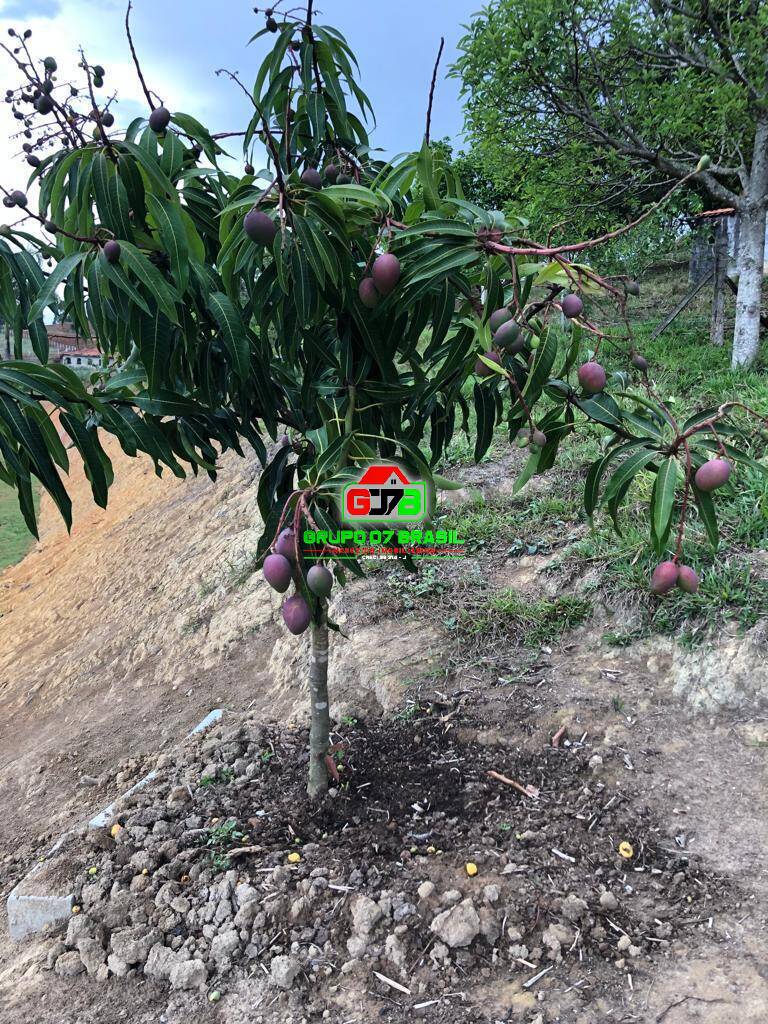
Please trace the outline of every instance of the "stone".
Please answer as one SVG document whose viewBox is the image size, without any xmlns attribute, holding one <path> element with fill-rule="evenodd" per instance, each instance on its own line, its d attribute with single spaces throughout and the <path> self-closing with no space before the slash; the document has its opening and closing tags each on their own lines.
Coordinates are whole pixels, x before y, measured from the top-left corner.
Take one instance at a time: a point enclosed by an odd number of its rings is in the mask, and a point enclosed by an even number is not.
<svg viewBox="0 0 768 1024">
<path fill-rule="evenodd" d="M 180 957 L 171 949 L 161 943 L 156 943 L 150 950 L 144 968 L 144 974 L 149 977 L 160 979 L 169 979 L 173 966 L 180 961 Z"/>
<path fill-rule="evenodd" d="M 147 958 L 151 947 L 161 939 L 161 934 L 158 929 L 147 929 L 141 925 L 128 928 L 122 928 L 113 932 L 111 936 L 111 947 L 114 954 L 128 964 L 143 964 Z"/>
<path fill-rule="evenodd" d="M 480 931 L 480 919 L 471 899 L 468 898 L 438 915 L 434 918 L 430 926 L 432 932 L 450 948 L 469 946 Z"/>
<path fill-rule="evenodd" d="M 401 968 L 405 966 L 407 954 L 406 949 L 398 935 L 390 934 L 385 941 L 385 955 L 387 959 L 397 967 Z"/>
<path fill-rule="evenodd" d="M 273 984 L 277 987 L 286 991 L 291 989 L 300 970 L 299 962 L 292 956 L 281 955 L 273 958 L 270 964 L 270 977 Z"/>
<path fill-rule="evenodd" d="M 600 896 L 600 900 L 599 900 L 601 908 L 607 911 L 613 911 L 617 910 L 619 906 L 619 902 L 616 896 L 610 892 L 603 892 Z"/>
<path fill-rule="evenodd" d="M 110 954 L 107 958 L 107 967 L 116 977 L 123 977 L 127 974 L 128 966 L 126 962 L 114 954 Z"/>
<path fill-rule="evenodd" d="M 562 903 L 561 912 L 563 916 L 571 923 L 577 923 L 583 919 L 588 913 L 588 903 L 574 894 L 569 894 Z"/>
<path fill-rule="evenodd" d="M 495 884 L 487 884 L 483 890 L 483 894 L 485 901 L 491 904 L 495 904 L 500 899 L 500 887 Z"/>
<path fill-rule="evenodd" d="M 86 969 L 77 951 L 69 951 L 60 955 L 55 962 L 54 970 L 57 975 L 61 977 L 72 977 L 84 972 Z"/>
<path fill-rule="evenodd" d="M 429 899 L 434 895 L 436 887 L 434 883 L 430 881 L 425 881 L 419 885 L 417 892 L 419 899 L 425 901 Z"/>
<path fill-rule="evenodd" d="M 574 939 L 574 932 L 568 927 L 561 924 L 551 923 L 544 931 L 542 935 L 542 941 L 547 950 L 549 958 L 558 962 L 562 959 L 562 948 L 568 948 L 572 943 Z"/>
<path fill-rule="evenodd" d="M 618 951 L 623 952 L 628 951 L 631 945 L 632 945 L 630 937 L 626 934 L 623 934 L 619 939 L 617 945 Z"/>
<path fill-rule="evenodd" d="M 46 965 L 47 969 L 51 970 L 54 968 L 56 960 L 64 953 L 67 951 L 64 942 L 56 940 L 46 954 Z"/>
<path fill-rule="evenodd" d="M 360 895 L 353 900 L 351 908 L 352 924 L 354 932 L 358 933 L 369 934 L 382 917 L 382 911 L 378 904 L 368 897 Z"/>
<path fill-rule="evenodd" d="M 249 928 L 260 911 L 260 901 L 256 898 L 241 906 L 234 918 L 234 925 L 238 928 Z"/>
<path fill-rule="evenodd" d="M 78 944 L 78 951 L 84 967 L 89 975 L 95 975 L 101 965 L 105 963 L 107 954 L 105 950 L 97 939 L 91 937 L 87 937 L 80 940 Z"/>
<path fill-rule="evenodd" d="M 210 953 L 211 957 L 218 966 L 221 967 L 230 960 L 234 952 L 238 949 L 239 943 L 239 936 L 236 930 L 231 929 L 216 936 L 212 941 Z"/>
<path fill-rule="evenodd" d="M 68 924 L 65 941 L 67 946 L 76 947 L 82 939 L 92 936 L 94 931 L 94 924 L 92 920 L 88 915 L 83 914 L 79 914 L 71 917 Z"/>
<path fill-rule="evenodd" d="M 179 961 L 172 966 L 169 978 L 171 987 L 176 990 L 187 990 L 204 988 L 207 980 L 207 969 L 201 960 Z"/>
</svg>

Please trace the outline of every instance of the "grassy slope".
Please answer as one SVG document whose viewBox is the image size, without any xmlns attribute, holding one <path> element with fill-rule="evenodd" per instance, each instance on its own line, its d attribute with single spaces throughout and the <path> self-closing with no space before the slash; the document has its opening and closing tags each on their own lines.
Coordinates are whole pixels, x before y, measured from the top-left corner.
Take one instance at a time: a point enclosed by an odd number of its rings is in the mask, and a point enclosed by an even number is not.
<svg viewBox="0 0 768 1024">
<path fill-rule="evenodd" d="M 28 532 L 18 507 L 18 502 L 15 492 L 4 484 L 0 482 L 0 572 L 8 566 L 14 564 L 24 556 L 34 542 L 34 538 Z"/>
<path fill-rule="evenodd" d="M 558 557 L 551 570 L 577 579 L 590 569 L 597 569 L 587 594 L 633 609 L 632 628 L 605 636 L 610 643 L 622 644 L 652 633 L 676 633 L 682 641 L 693 645 L 727 622 L 745 629 L 768 616 L 768 575 L 760 552 L 768 552 L 768 481 L 757 473 L 738 466 L 732 484 L 716 500 L 721 536 L 719 552 L 712 551 L 694 514 L 689 518 L 684 547 L 684 560 L 696 568 L 703 583 L 694 597 L 675 592 L 662 602 L 648 594 L 648 579 L 657 559 L 649 549 L 647 512 L 650 484 L 641 477 L 630 492 L 630 501 L 621 516 L 622 536 L 617 536 L 606 512 L 596 514 L 594 527 L 586 532 L 581 500 L 586 467 L 599 453 L 600 430 L 588 428 L 567 439 L 549 476 L 546 494 L 521 492 L 516 498 L 500 495 L 453 510 L 445 517 L 476 545 L 504 546 L 507 554 L 525 554 L 557 547 Z M 768 415 L 768 375 L 764 360 L 752 373 L 731 373 L 729 345 L 717 350 L 708 343 L 708 299 L 704 296 L 657 340 L 650 341 L 652 328 L 686 290 L 685 282 L 675 279 L 644 288 L 643 309 L 633 326 L 637 348 L 648 358 L 655 388 L 672 410 L 684 415 L 735 398 Z M 465 437 L 455 437 L 450 456 L 453 463 L 471 463 L 471 447 Z M 498 430 L 486 459 L 493 460 L 510 451 L 505 430 Z M 600 358 L 609 369 L 626 369 L 626 360 L 605 350 Z M 765 461 L 766 439 L 756 435 L 750 454 Z M 578 540 L 568 535 L 580 531 Z"/>
</svg>

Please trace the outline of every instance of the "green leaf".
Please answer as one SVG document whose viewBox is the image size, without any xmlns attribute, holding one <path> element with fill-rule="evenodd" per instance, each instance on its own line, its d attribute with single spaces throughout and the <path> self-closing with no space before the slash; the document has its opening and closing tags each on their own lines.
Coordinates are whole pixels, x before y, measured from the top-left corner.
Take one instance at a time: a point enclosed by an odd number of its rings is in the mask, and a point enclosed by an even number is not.
<svg viewBox="0 0 768 1024">
<path fill-rule="evenodd" d="M 173 275 L 179 290 L 183 294 L 188 284 L 189 272 L 187 235 L 180 207 L 177 203 L 162 199 L 150 193 L 146 197 L 149 211 L 159 229 L 164 248 L 169 258 Z"/>
<path fill-rule="evenodd" d="M 139 313 L 137 319 L 138 329 L 135 339 L 141 360 L 146 372 L 149 391 L 153 396 L 157 394 L 167 379 L 170 366 L 171 352 L 171 327 L 167 318 L 158 310 L 153 316 Z"/>
<path fill-rule="evenodd" d="M 698 508 L 701 519 L 703 523 L 709 540 L 714 550 L 717 550 L 719 543 L 719 533 L 714 503 L 710 493 L 701 491 L 694 485 L 692 485 L 692 492 Z"/>
<path fill-rule="evenodd" d="M 86 252 L 77 252 L 63 258 L 47 278 L 33 305 L 31 306 L 27 315 L 30 321 L 35 320 L 42 314 L 44 309 L 52 299 L 58 286 L 68 278 L 73 269 L 85 259 Z"/>
<path fill-rule="evenodd" d="M 221 329 L 224 343 L 229 356 L 231 366 L 236 379 L 243 383 L 247 380 L 250 364 L 250 346 L 247 332 L 239 312 L 227 296 L 220 292 L 213 292 L 208 299 L 208 306 Z"/>
<path fill-rule="evenodd" d="M 656 477 L 651 501 L 652 515 L 652 531 L 656 544 L 656 551 L 661 552 L 665 545 L 670 531 L 676 486 L 678 478 L 678 469 L 677 460 L 673 457 L 665 459 L 661 464 Z"/>
<path fill-rule="evenodd" d="M 635 475 L 655 459 L 658 455 L 657 451 L 644 448 L 626 458 L 610 479 L 603 496 L 603 503 L 609 504 L 618 493 L 634 479 Z"/>
<path fill-rule="evenodd" d="M 496 406 L 491 387 L 483 387 L 478 383 L 474 384 L 474 399 L 477 421 L 477 435 L 474 452 L 475 461 L 478 462 L 487 451 L 492 441 L 496 415 Z"/>
<path fill-rule="evenodd" d="M 121 241 L 121 263 L 128 267 L 131 271 L 144 285 L 149 291 L 166 317 L 174 324 L 179 324 L 175 303 L 179 299 L 174 290 L 159 271 L 149 260 L 145 255 L 129 242 Z"/>
</svg>

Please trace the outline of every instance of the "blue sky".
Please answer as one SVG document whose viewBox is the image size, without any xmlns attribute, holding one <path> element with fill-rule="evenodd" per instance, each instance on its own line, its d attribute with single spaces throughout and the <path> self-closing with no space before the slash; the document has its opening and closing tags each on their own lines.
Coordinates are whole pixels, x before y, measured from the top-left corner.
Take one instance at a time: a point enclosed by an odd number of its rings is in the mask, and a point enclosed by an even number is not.
<svg viewBox="0 0 768 1024">
<path fill-rule="evenodd" d="M 423 136 L 429 83 L 441 33 L 447 37 L 433 114 L 433 138 L 448 136 L 460 144 L 462 117 L 457 81 L 444 77 L 465 24 L 481 4 L 474 0 L 319 0 L 316 21 L 337 26 L 347 37 L 360 62 L 362 86 L 369 94 L 378 118 L 372 141 L 390 154 L 418 147 Z M 234 85 L 213 73 L 221 66 L 238 71 L 248 84 L 269 43 L 262 39 L 247 47 L 247 39 L 263 25 L 263 15 L 254 15 L 253 4 L 241 0 L 133 0 L 132 29 L 146 77 L 170 108 L 189 112 L 217 131 L 243 129 L 250 115 L 247 100 Z M 83 45 L 90 61 L 106 67 L 105 93 L 117 88 L 120 103 L 114 109 L 120 125 L 147 111 L 133 70 L 123 28 L 124 0 L 0 0 L 0 35 L 7 41 L 7 27 L 32 28 L 35 55 L 55 55 L 63 75 L 76 64 L 78 46 Z M 0 129 L 3 139 L 0 174 L 7 184 L 15 147 L 6 150 L 5 140 L 15 126 L 7 106 L 0 104 Z M 0 90 L 16 85 L 16 73 L 0 53 Z M 13 187 L 23 186 L 24 172 L 17 163 Z M 299 0 L 287 0 L 287 8 Z"/>
</svg>

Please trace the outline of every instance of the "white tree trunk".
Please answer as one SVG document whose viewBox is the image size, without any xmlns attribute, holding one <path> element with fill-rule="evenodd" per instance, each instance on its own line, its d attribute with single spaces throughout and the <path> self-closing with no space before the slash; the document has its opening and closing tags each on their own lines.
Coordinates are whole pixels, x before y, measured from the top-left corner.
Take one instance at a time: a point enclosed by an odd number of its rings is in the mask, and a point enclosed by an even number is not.
<svg viewBox="0 0 768 1024">
<path fill-rule="evenodd" d="M 740 222 L 738 271 L 739 277 L 736 305 L 732 363 L 733 368 L 749 367 L 757 357 L 760 338 L 760 308 L 765 247 L 766 205 L 768 198 L 768 119 L 762 119 L 757 122 L 749 186 L 739 207 Z"/>
</svg>

